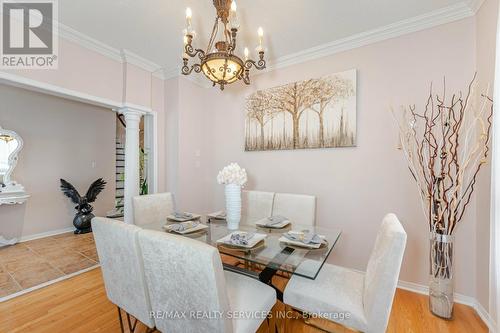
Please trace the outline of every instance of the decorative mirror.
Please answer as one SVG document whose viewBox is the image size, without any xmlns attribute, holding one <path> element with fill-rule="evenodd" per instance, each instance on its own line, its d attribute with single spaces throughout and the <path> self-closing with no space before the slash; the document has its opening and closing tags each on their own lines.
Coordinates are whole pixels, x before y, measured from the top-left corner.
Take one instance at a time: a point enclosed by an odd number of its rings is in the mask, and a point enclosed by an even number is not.
<svg viewBox="0 0 500 333">
<path fill-rule="evenodd" d="M 24 187 L 13 180 L 11 178 L 12 173 L 17 163 L 19 153 L 23 146 L 23 141 L 19 135 L 14 131 L 6 130 L 0 127 L 0 204 L 19 204 L 25 202 L 28 197 L 29 197 L 24 190 Z"/>
</svg>

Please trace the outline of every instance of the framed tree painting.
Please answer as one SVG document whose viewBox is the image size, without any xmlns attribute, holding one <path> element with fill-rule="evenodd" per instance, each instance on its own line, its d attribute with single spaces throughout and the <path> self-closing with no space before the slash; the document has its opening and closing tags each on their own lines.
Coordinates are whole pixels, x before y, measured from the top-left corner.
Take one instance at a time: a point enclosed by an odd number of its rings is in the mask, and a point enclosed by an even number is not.
<svg viewBox="0 0 500 333">
<path fill-rule="evenodd" d="M 356 145 L 356 69 L 325 76 L 326 77 L 301 81 L 257 91 L 247 97 L 246 102 L 245 151 L 252 151 L 320 148 L 351 147 Z"/>
</svg>

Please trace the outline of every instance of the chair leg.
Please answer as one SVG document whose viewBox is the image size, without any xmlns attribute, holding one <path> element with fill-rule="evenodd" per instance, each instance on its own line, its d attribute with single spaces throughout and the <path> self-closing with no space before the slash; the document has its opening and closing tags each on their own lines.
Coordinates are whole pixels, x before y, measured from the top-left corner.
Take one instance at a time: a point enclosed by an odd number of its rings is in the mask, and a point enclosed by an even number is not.
<svg viewBox="0 0 500 333">
<path fill-rule="evenodd" d="M 137 325 L 139 321 L 137 318 L 134 318 L 133 324 L 131 318 L 131 317 L 129 313 L 125 312 L 127 321 L 128 331 L 130 333 L 134 333 L 137 327 Z M 121 333 L 125 333 L 124 327 L 123 320 L 120 307 L 117 306 L 119 320 Z M 156 327 L 151 328 L 147 327 L 146 329 L 146 333 L 152 333 L 158 330 Z"/>
<path fill-rule="evenodd" d="M 131 333 L 135 332 L 135 330 L 138 320 L 135 318 L 134 317 L 135 320 L 133 324 L 131 324 L 130 314 L 129 316 L 128 312 L 126 316 L 127 318 L 127 322 L 129 330 Z"/>
<path fill-rule="evenodd" d="M 124 333 L 123 321 L 122 320 L 121 310 L 117 305 L 118 314 L 120 325 L 121 333 Z"/>
</svg>

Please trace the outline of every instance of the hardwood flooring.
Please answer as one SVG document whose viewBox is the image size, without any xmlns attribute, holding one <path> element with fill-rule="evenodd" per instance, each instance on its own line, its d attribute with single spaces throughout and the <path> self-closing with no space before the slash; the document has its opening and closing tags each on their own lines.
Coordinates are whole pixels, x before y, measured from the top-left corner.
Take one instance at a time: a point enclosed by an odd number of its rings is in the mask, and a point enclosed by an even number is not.
<svg viewBox="0 0 500 333">
<path fill-rule="evenodd" d="M 0 333 L 47 333 L 70 332 L 81 333 L 104 332 L 109 333 L 120 332 L 119 324 L 115 306 L 107 300 L 100 269 L 98 268 L 90 271 L 10 300 L 0 304 Z M 396 295 L 387 332 L 391 333 L 410 332 L 420 332 L 431 333 L 435 332 L 474 333 L 488 332 L 487 328 L 473 309 L 467 306 L 459 304 L 455 305 L 454 320 L 448 321 L 437 318 L 430 314 L 427 307 L 427 297 L 422 295 L 398 289 Z M 286 332 L 309 333 L 316 333 L 321 331 L 305 325 L 302 320 L 291 319 L 286 322 Z M 324 322 L 315 322 L 337 332 L 352 332 L 342 327 Z M 284 285 L 287 281 L 277 277 L 275 283 Z M 262 333 L 267 332 L 267 328 L 264 323 L 258 332 Z M 277 310 L 283 309 L 283 305 L 279 304 Z M 140 328 L 139 333 L 145 332 L 144 327 Z"/>
</svg>

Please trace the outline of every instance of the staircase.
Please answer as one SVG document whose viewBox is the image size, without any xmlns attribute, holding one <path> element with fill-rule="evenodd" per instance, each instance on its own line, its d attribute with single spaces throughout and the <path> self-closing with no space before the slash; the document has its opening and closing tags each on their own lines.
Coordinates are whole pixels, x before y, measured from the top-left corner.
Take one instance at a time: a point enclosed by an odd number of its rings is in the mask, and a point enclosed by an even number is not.
<svg viewBox="0 0 500 333">
<path fill-rule="evenodd" d="M 116 184 L 115 199 L 115 206 L 112 210 L 107 213 L 107 218 L 122 218 L 124 215 L 124 188 L 125 166 L 125 145 L 117 138 L 115 150 L 116 160 L 116 167 L 115 180 Z"/>
</svg>

